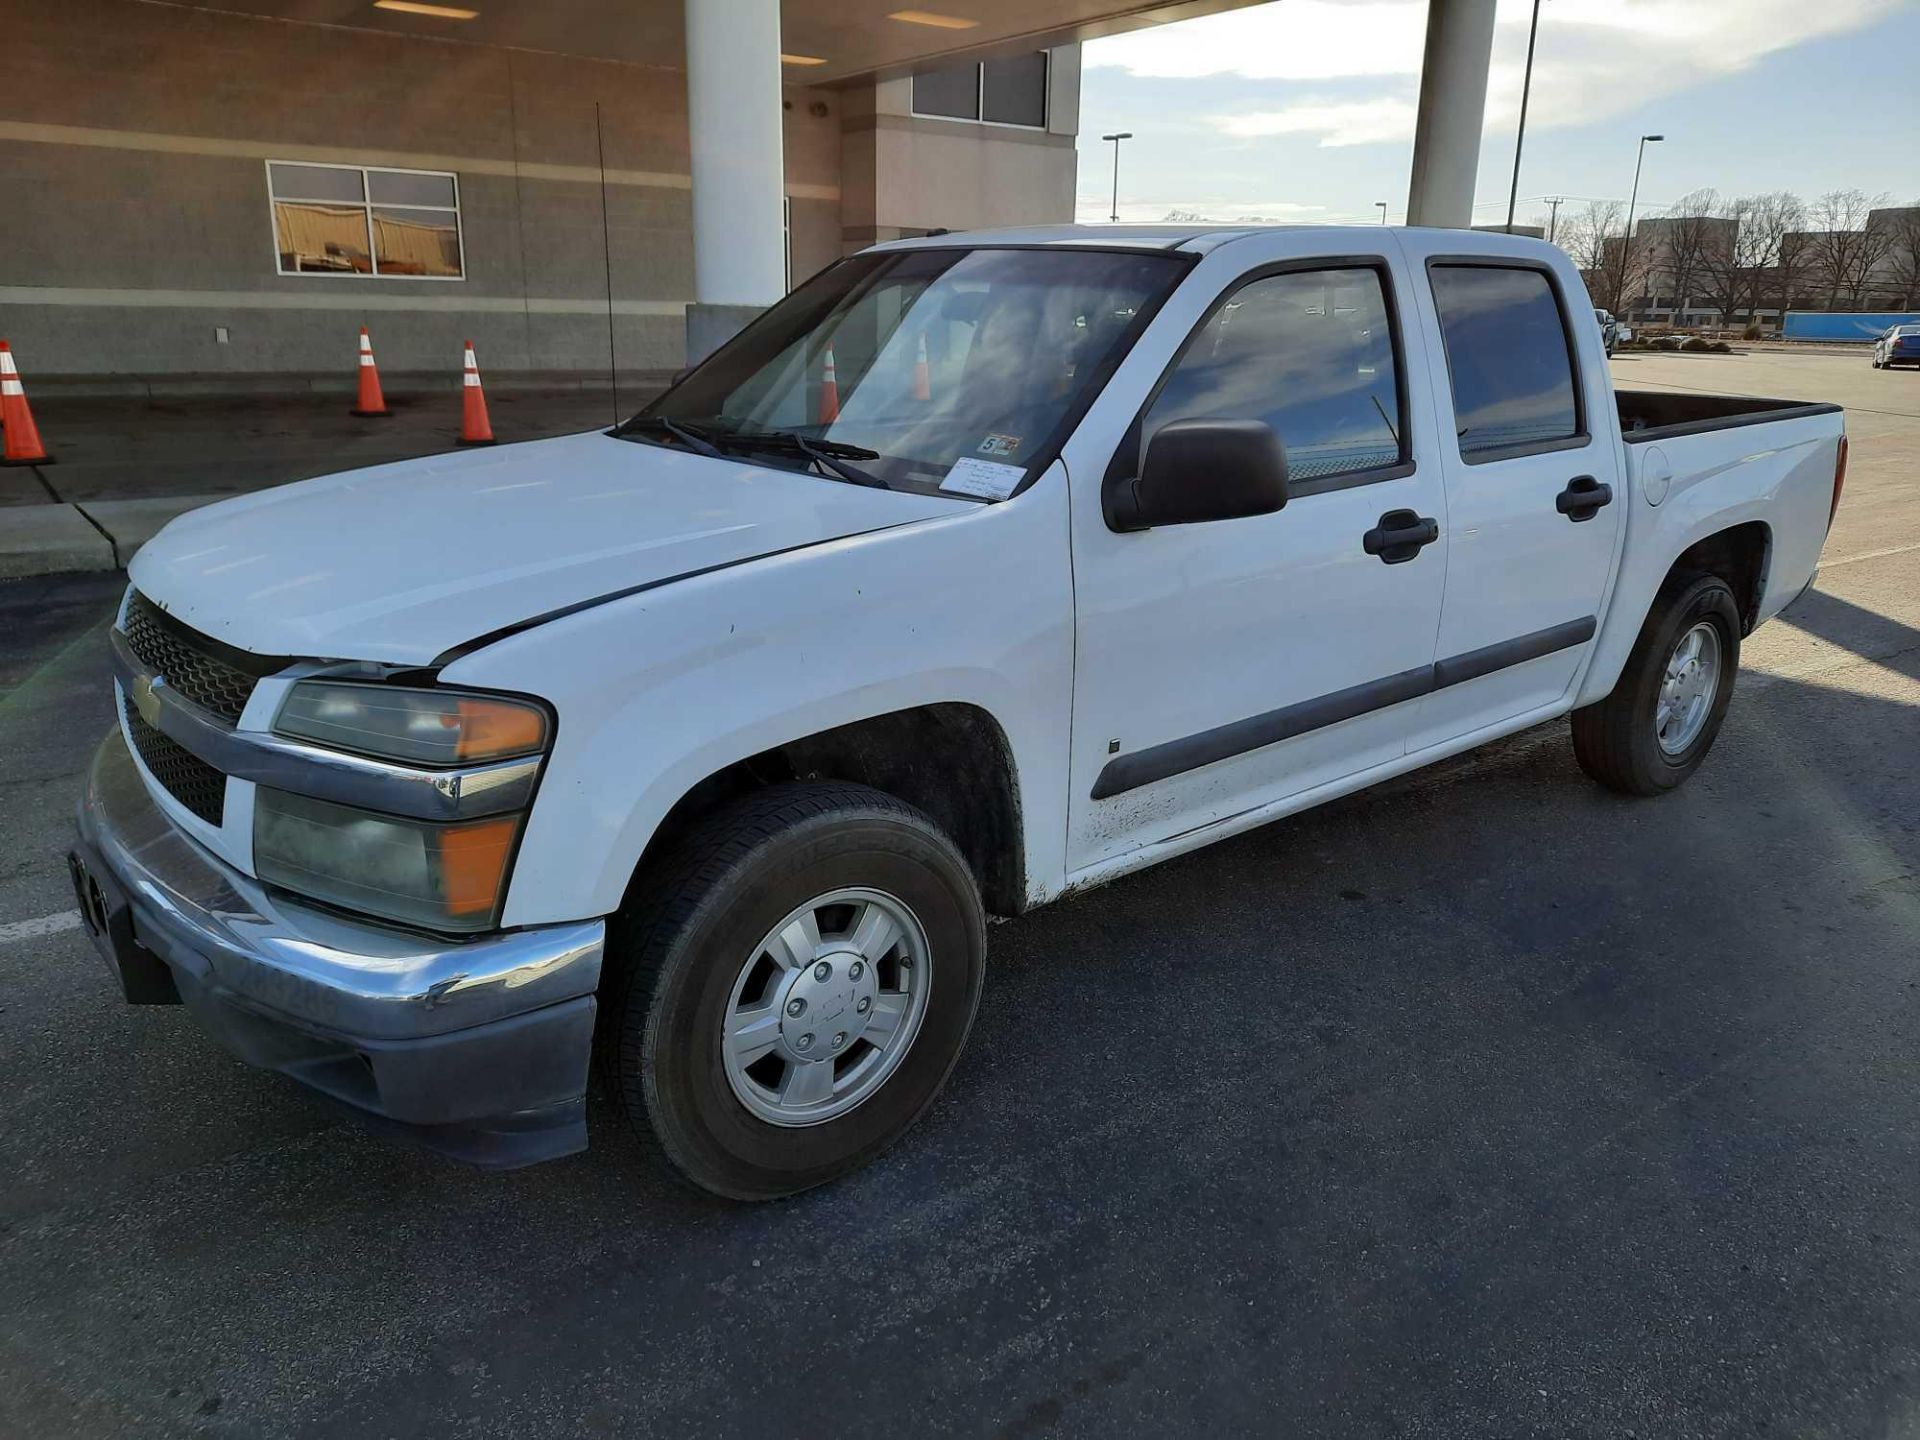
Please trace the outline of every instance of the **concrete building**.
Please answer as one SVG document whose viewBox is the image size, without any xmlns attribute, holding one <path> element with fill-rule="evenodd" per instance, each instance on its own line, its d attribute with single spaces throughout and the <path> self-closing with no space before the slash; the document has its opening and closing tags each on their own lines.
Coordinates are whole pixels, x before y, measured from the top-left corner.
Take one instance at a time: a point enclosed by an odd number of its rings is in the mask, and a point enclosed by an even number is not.
<svg viewBox="0 0 1920 1440">
<path fill-rule="evenodd" d="M 872 241 L 936 229 L 1068 220 L 1073 207 L 1081 39 L 1244 4 L 1244 0 L 971 0 L 951 13 L 890 8 L 896 0 L 455 0 L 445 5 L 403 0 L 4 0 L 5 85 L 0 85 L 0 328 L 34 376 L 338 377 L 364 322 L 388 374 L 450 374 L 468 337 L 491 374 L 605 375 L 672 370 L 819 267 Z M 1411 202 L 1415 219 L 1462 225 L 1470 213 L 1494 0 L 1433 0 Z"/>
</svg>

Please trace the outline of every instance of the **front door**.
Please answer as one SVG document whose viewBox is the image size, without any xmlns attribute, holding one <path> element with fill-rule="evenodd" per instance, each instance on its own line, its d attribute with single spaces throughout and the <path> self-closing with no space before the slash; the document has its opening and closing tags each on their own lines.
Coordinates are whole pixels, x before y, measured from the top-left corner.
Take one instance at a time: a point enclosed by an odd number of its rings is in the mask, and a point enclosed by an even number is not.
<svg viewBox="0 0 1920 1440">
<path fill-rule="evenodd" d="M 1212 825 L 1402 756 L 1411 697 L 1426 690 L 1446 564 L 1444 497 L 1432 432 L 1423 347 L 1407 342 L 1400 306 L 1408 280 L 1396 246 L 1335 261 L 1309 256 L 1326 242 L 1307 232 L 1236 241 L 1204 259 L 1147 331 L 1069 444 L 1077 637 L 1067 869 L 1079 872 L 1138 849 L 1191 837 Z M 1100 501 L 1102 478 L 1135 467 L 1157 428 L 1171 420 L 1198 417 L 1255 418 L 1272 424 L 1287 450 L 1291 498 L 1273 514 L 1119 534 L 1106 525 Z M 1435 522 L 1435 542 L 1369 554 L 1366 537 L 1395 512 Z"/>
</svg>

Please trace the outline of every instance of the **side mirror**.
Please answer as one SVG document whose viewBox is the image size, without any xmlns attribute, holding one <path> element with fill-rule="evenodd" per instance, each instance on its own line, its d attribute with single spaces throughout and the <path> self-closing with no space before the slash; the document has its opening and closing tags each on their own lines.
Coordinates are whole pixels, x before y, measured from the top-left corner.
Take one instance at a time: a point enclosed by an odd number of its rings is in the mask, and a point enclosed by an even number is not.
<svg viewBox="0 0 1920 1440">
<path fill-rule="evenodd" d="M 1170 422 L 1156 431 L 1147 447 L 1137 478 L 1116 480 L 1107 486 L 1104 498 L 1108 528 L 1124 532 L 1168 525 L 1196 523 L 1274 513 L 1284 507 L 1288 498 L 1287 466 L 1282 442 L 1271 426 L 1258 420 L 1198 418 Z"/>
</svg>

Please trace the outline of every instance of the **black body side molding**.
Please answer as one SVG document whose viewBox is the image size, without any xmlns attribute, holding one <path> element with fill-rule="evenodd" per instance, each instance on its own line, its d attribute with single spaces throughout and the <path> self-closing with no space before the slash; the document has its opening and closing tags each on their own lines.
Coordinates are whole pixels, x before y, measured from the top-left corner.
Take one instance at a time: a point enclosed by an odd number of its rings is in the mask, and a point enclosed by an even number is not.
<svg viewBox="0 0 1920 1440">
<path fill-rule="evenodd" d="M 1156 745 L 1109 761 L 1095 781 L 1090 798 L 1104 799 L 1250 751 L 1452 686 L 1583 643 L 1597 633 L 1596 617 L 1586 616 L 1410 670 Z"/>
</svg>

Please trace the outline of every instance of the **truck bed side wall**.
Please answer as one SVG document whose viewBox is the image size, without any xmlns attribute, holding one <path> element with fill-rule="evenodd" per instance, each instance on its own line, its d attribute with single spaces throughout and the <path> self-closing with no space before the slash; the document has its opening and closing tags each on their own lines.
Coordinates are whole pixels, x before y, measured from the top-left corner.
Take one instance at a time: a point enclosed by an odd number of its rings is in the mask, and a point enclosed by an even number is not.
<svg viewBox="0 0 1920 1440">
<path fill-rule="evenodd" d="M 1770 618 L 1800 593 L 1812 579 L 1827 530 L 1837 443 L 1842 430 L 1842 416 L 1829 412 L 1689 434 L 1672 435 L 1625 445 L 1629 495 L 1628 531 L 1622 567 L 1577 704 L 1587 704 L 1604 697 L 1614 686 L 1655 599 L 1676 560 L 1696 542 L 1741 524 L 1758 522 L 1768 527 L 1769 543 L 1758 620 Z"/>
</svg>

